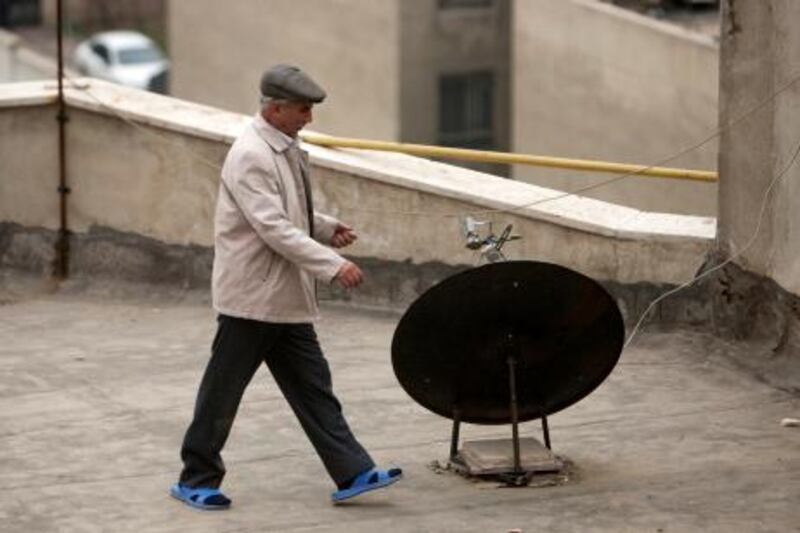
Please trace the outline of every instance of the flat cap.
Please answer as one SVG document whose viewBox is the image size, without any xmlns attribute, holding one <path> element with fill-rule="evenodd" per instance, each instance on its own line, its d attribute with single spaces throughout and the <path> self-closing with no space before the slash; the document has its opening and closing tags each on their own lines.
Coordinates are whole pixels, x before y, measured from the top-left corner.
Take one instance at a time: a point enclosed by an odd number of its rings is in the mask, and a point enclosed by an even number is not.
<svg viewBox="0 0 800 533">
<path fill-rule="evenodd" d="M 295 65 L 278 64 L 265 71 L 261 78 L 260 87 L 261 94 L 266 97 L 304 102 L 319 103 L 323 101 L 326 96 L 326 92 L 313 80 Z"/>
</svg>

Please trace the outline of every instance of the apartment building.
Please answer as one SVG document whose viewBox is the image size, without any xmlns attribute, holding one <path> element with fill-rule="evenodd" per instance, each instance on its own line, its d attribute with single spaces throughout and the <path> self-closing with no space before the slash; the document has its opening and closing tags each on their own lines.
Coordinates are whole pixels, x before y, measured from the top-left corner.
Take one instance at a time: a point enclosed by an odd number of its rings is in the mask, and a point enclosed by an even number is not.
<svg viewBox="0 0 800 533">
<path fill-rule="evenodd" d="M 298 64 L 311 73 L 329 92 L 329 101 L 315 109 L 314 129 L 335 135 L 504 150 L 510 148 L 509 125 L 510 0 L 383 0 L 374 3 L 361 0 L 306 0 L 300 3 L 289 0 L 238 0 L 230 4 L 209 0 L 171 0 L 168 11 L 169 47 L 173 62 L 172 89 L 175 96 L 241 112 L 256 111 L 258 78 L 267 66 L 282 62 Z"/>
<path fill-rule="evenodd" d="M 169 0 L 168 19 L 169 49 L 172 60 L 172 90 L 175 96 L 245 113 L 256 112 L 258 79 L 266 66 L 280 62 L 298 63 L 314 75 L 330 92 L 329 100 L 315 111 L 313 129 L 334 135 L 557 156 L 716 170 L 717 146 L 714 139 L 676 159 L 670 157 L 713 133 L 717 124 L 718 45 L 715 38 L 595 0 L 358 0 L 240 0 L 224 3 L 207 0 Z M 581 194 L 647 210 L 709 215 L 716 213 L 716 184 L 633 178 Z M 485 165 L 477 168 L 559 190 L 577 190 L 611 177 L 519 166 L 512 168 Z"/>
</svg>

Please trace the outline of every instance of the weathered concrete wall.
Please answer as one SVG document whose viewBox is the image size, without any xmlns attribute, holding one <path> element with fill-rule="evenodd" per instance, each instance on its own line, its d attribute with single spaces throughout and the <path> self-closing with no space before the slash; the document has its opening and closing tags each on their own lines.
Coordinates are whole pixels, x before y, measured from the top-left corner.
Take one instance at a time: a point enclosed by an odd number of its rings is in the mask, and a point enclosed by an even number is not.
<svg viewBox="0 0 800 533">
<path fill-rule="evenodd" d="M 800 71 L 800 35 L 796 27 L 800 14 L 800 4 L 794 0 L 774 0 L 755 2 L 727 0 L 723 5 L 723 30 L 722 34 L 720 122 L 726 125 L 764 102 L 783 89 L 772 101 L 725 131 L 721 139 L 719 164 L 721 175 L 719 202 L 719 221 L 718 254 L 721 260 L 735 256 L 735 265 L 727 270 L 728 281 L 721 292 L 715 307 L 721 327 L 739 338 L 761 338 L 767 346 L 771 357 L 800 354 L 800 186 L 800 166 L 795 159 L 800 148 L 800 108 L 797 104 L 800 93 L 800 80 L 788 85 Z M 762 217 L 765 196 L 771 185 L 772 189 Z"/>
<path fill-rule="evenodd" d="M 798 150 L 800 113 L 797 103 L 800 92 L 800 80 L 769 104 L 735 127 L 724 131 L 720 155 L 720 169 L 723 175 L 719 197 L 720 245 L 726 254 L 739 253 L 751 239 L 755 231 L 765 192 L 775 177 L 785 170 Z M 721 122 L 726 123 L 754 107 L 789 82 L 800 72 L 800 35 L 796 27 L 800 14 L 800 3 L 790 0 L 772 0 L 764 2 L 727 1 L 724 10 L 721 92 Z M 773 279 L 787 291 L 800 295 L 800 173 L 800 166 L 796 162 L 775 185 L 757 240 L 736 262 L 747 270 Z"/>
<path fill-rule="evenodd" d="M 295 63 L 307 70 L 329 93 L 329 98 L 322 106 L 316 106 L 314 127 L 331 134 L 397 140 L 400 132 L 399 97 L 399 0 L 368 2 L 360 0 L 305 0 L 301 3 L 290 0 L 238 0 L 232 3 L 213 0 L 171 0 L 168 11 L 170 52 L 172 58 L 171 89 L 175 96 L 243 113 L 254 113 L 258 106 L 258 82 L 264 69 L 276 63 Z"/>
<path fill-rule="evenodd" d="M 706 138 L 717 127 L 718 49 L 712 39 L 594 0 L 521 0 L 514 3 L 513 34 L 513 149 L 524 153 L 647 164 L 654 164 Z M 590 196 L 646 210 L 693 214 L 714 215 L 716 207 L 716 185 L 650 178 L 630 178 L 618 183 L 585 193 Z M 517 167 L 513 177 L 552 188 L 571 190 L 614 176 Z M 709 170 L 716 169 L 716 141 L 662 165 Z"/>
<path fill-rule="evenodd" d="M 57 151 L 56 105 L 41 105 L 34 107 L 12 108 L 0 108 L 0 190 L 0 203 L 3 215 L 0 220 L 11 221 L 24 225 L 56 229 L 58 225 L 58 197 L 55 193 L 59 183 Z M 42 154 L 36 158 L 32 154 Z M 51 157 L 43 156 L 50 153 Z"/>
<path fill-rule="evenodd" d="M 165 242 L 184 245 L 197 244 L 208 246 L 212 244 L 212 218 L 218 183 L 218 171 L 227 150 L 226 144 L 141 124 L 138 130 L 118 118 L 79 109 L 71 109 L 70 116 L 67 172 L 72 190 L 69 201 L 71 226 L 76 232 L 84 232 L 93 226 L 103 226 L 158 239 Z"/>
<path fill-rule="evenodd" d="M 509 223 L 524 238 L 505 247 L 509 259 L 534 259 L 566 265 L 601 281 L 615 292 L 629 316 L 641 310 L 656 290 L 688 280 L 702 262 L 716 230 L 714 219 L 649 213 L 583 198 L 566 198 L 532 207 L 519 206 L 557 196 L 558 192 L 404 155 L 329 149 L 307 145 L 313 162 L 316 207 L 355 225 L 362 238 L 347 253 L 368 268 L 370 280 L 360 293 L 379 303 L 407 303 L 435 281 L 477 262 L 478 256 L 465 248 L 460 221 L 468 214 L 494 221 L 496 233 Z M 68 124 L 68 174 L 72 264 L 76 275 L 104 275 L 200 285 L 208 282 L 213 212 L 220 166 L 229 144 L 250 118 L 91 79 L 85 87 L 67 89 L 70 120 Z M 44 270 L 53 257 L 50 247 L 57 224 L 56 129 L 52 102 L 54 90 L 46 84 L 31 83 L 0 87 L 0 127 L 3 165 L 0 169 L 0 265 Z M 29 147 L 37 147 L 37 157 L 31 159 Z"/>
<path fill-rule="evenodd" d="M 185 150 L 215 165 L 220 165 L 227 149 L 226 144 L 141 124 L 137 129 L 116 117 L 71 107 L 67 129 L 67 175 L 71 192 L 68 198 L 69 224 L 74 232 L 87 232 L 92 226 L 110 227 L 122 232 L 133 233 L 175 244 L 198 244 L 208 246 L 212 244 L 212 217 L 217 188 L 217 169 L 208 167 Z M 0 154 L 3 164 L 0 192 L 3 220 L 27 226 L 57 229 L 59 221 L 57 186 L 59 181 L 58 166 L 56 109 L 54 105 L 0 108 Z"/>
</svg>

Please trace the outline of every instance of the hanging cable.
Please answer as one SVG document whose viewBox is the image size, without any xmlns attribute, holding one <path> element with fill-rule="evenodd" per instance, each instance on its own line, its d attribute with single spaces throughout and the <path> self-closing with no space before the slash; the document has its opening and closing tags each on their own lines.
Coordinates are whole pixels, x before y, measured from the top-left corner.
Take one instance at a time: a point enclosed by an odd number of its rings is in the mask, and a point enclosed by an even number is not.
<svg viewBox="0 0 800 533">
<path fill-rule="evenodd" d="M 691 280 L 679 286 L 664 293 L 651 302 L 645 310 L 635 325 L 624 346 L 623 349 L 629 345 L 649 314 L 656 305 L 668 297 L 691 286 L 700 280 L 705 278 L 718 271 L 734 261 L 748 251 L 754 244 L 760 232 L 769 201 L 771 200 L 773 188 L 794 165 L 800 155 L 800 143 L 799 141 L 788 164 L 773 178 L 765 191 L 762 199 L 756 226 L 750 238 L 745 245 L 737 252 L 721 263 L 705 271 Z"/>
</svg>

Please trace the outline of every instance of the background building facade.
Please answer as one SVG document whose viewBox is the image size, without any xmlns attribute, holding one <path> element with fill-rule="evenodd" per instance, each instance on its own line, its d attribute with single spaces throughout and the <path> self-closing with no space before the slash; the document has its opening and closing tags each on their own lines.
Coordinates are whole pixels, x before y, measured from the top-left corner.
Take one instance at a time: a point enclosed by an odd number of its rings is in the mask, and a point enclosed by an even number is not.
<svg viewBox="0 0 800 533">
<path fill-rule="evenodd" d="M 241 112 L 254 112 L 258 105 L 256 89 L 261 72 L 270 65 L 281 62 L 298 64 L 311 73 L 329 91 L 329 101 L 315 109 L 314 129 L 336 135 L 387 140 L 467 146 L 504 150 L 508 148 L 509 61 L 508 0 L 437 0 L 364 2 L 359 0 L 308 0 L 300 5 L 290 0 L 241 0 L 229 5 L 211 0 L 171 0 L 168 18 L 171 55 L 173 59 L 173 92 L 176 96 Z"/>
<path fill-rule="evenodd" d="M 303 65 L 330 91 L 330 101 L 316 109 L 313 129 L 333 135 L 632 163 L 716 170 L 717 147 L 715 138 L 677 158 L 667 159 L 712 135 L 717 125 L 718 46 L 716 39 L 595 0 L 388 0 L 365 2 L 358 0 L 305 0 L 301 8 L 290 0 L 239 0 L 231 5 L 208 0 L 170 0 L 168 12 L 169 51 L 173 62 L 172 89 L 175 96 L 249 114 L 257 109 L 257 80 L 266 66 L 282 61 Z M 645 178 L 630 178 L 581 194 L 645 210 L 707 215 L 716 213 L 716 184 Z M 614 176 L 496 165 L 468 166 L 559 190 L 575 190 Z"/>
<path fill-rule="evenodd" d="M 676 158 L 666 160 L 709 138 L 717 128 L 717 109 L 719 48 L 715 38 L 594 0 L 524 0 L 515 2 L 513 26 L 513 147 L 516 152 L 706 170 L 716 170 L 717 138 Z M 586 192 L 586 195 L 647 210 L 712 215 L 716 212 L 716 184 L 647 178 L 630 178 Z M 518 166 L 512 175 L 517 179 L 562 190 L 574 190 L 615 176 Z"/>
</svg>

